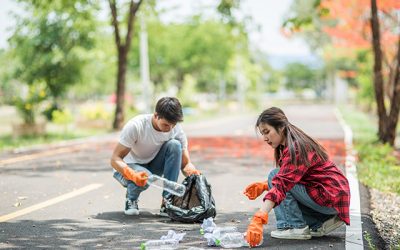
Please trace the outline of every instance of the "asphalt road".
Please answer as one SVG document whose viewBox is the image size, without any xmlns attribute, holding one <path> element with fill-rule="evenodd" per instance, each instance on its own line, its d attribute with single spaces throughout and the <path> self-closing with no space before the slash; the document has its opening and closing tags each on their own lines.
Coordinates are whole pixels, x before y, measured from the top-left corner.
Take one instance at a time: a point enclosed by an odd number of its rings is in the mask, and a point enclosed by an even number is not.
<svg viewBox="0 0 400 250">
<path fill-rule="evenodd" d="M 178 232 L 187 232 L 179 248 L 186 249 L 191 246 L 207 248 L 206 241 L 199 233 L 200 225 L 174 222 L 167 218 L 158 216 L 161 200 L 161 190 L 150 188 L 140 196 L 139 206 L 142 213 L 138 216 L 127 216 L 123 213 L 125 197 L 125 190 L 113 179 L 109 159 L 117 138 L 104 137 L 84 143 L 76 143 L 58 148 L 53 146 L 46 146 L 18 154 L 4 153 L 0 155 L 0 248 L 56 248 L 137 249 L 141 243 L 151 239 L 158 239 L 172 229 Z M 206 158 L 200 148 L 191 153 L 192 160 L 207 178 L 211 185 L 217 208 L 216 224 L 220 226 L 237 226 L 241 232 L 245 231 L 250 219 L 262 200 L 248 201 L 241 191 L 251 182 L 263 180 L 272 168 L 272 163 L 262 158 L 249 155 L 242 157 L 228 157 Z M 330 106 L 323 106 L 323 113 L 320 106 L 298 107 L 293 106 L 286 109 L 289 119 L 317 138 L 340 140 L 344 134 L 334 117 Z M 247 114 L 214 119 L 184 126 L 189 138 L 205 136 L 254 136 L 254 114 Z M 258 249 L 345 249 L 346 226 L 343 226 L 328 236 L 306 241 L 279 240 L 270 238 L 270 232 L 275 229 L 275 217 L 270 215 L 269 225 L 264 229 L 264 244 Z M 179 181 L 184 178 L 180 174 Z"/>
</svg>

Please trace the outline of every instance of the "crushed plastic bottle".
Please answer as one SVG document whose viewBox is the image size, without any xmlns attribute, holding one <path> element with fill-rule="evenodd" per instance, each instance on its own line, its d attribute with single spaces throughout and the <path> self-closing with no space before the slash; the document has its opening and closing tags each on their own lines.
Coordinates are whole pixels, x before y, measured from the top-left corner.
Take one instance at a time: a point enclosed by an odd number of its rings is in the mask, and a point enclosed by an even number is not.
<svg viewBox="0 0 400 250">
<path fill-rule="evenodd" d="M 237 227 L 233 226 L 229 226 L 225 227 L 218 227 L 214 228 L 213 233 L 214 235 L 218 235 L 219 236 L 227 233 L 238 232 L 238 231 Z"/>
<path fill-rule="evenodd" d="M 141 244 L 140 249 L 143 250 L 172 250 L 177 249 L 179 245 L 179 241 L 172 239 L 168 239 L 164 240 L 152 240 L 146 241 L 146 242 Z"/>
<path fill-rule="evenodd" d="M 212 233 L 214 229 L 215 227 L 216 229 L 216 224 L 213 222 L 213 218 L 211 217 L 208 218 L 203 220 L 203 222 L 200 229 L 200 234 L 203 235 L 206 233 Z"/>
<path fill-rule="evenodd" d="M 168 235 L 161 236 L 161 238 L 159 239 L 164 240 L 171 239 L 175 240 L 179 242 L 182 241 L 183 237 L 187 234 L 185 233 L 177 233 L 173 230 L 169 230 L 167 234 Z"/>
<path fill-rule="evenodd" d="M 222 238 L 224 234 L 229 233 L 237 232 L 237 228 L 232 226 L 227 226 L 229 227 L 215 227 L 211 233 L 205 233 L 203 237 L 207 239 L 207 245 L 210 246 L 219 246 L 220 239 Z"/>
<path fill-rule="evenodd" d="M 225 248 L 239 248 L 245 246 L 249 246 L 247 242 L 245 241 L 243 233 L 237 232 L 228 232 L 223 234 L 222 234 L 221 238 L 216 240 L 216 245 Z"/>
<path fill-rule="evenodd" d="M 147 183 L 150 185 L 155 187 L 166 191 L 170 193 L 178 196 L 181 197 L 183 196 L 186 190 L 186 187 L 182 184 L 176 183 L 178 182 L 171 181 L 157 175 L 151 174 L 148 178 L 148 179 Z"/>
</svg>

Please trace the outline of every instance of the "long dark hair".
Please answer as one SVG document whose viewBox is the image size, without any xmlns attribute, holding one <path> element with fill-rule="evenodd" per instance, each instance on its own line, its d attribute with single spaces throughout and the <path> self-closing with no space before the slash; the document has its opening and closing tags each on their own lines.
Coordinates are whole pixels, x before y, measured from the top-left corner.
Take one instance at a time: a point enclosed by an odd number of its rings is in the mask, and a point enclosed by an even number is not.
<svg viewBox="0 0 400 250">
<path fill-rule="evenodd" d="M 321 160 L 326 161 L 328 160 L 328 155 L 324 147 L 300 129 L 289 122 L 286 116 L 282 110 L 276 107 L 272 107 L 263 111 L 259 116 L 256 123 L 256 130 L 260 124 L 267 124 L 271 126 L 278 132 L 282 130 L 284 137 L 285 135 L 286 145 L 289 150 L 290 158 L 290 162 L 295 165 L 305 164 L 308 168 L 311 164 L 308 158 L 308 152 L 315 152 L 316 156 L 320 158 Z M 275 150 L 274 154 L 276 163 L 278 166 L 278 162 L 281 156 L 281 146 L 278 146 Z M 298 157 L 295 156 L 297 152 Z"/>
</svg>

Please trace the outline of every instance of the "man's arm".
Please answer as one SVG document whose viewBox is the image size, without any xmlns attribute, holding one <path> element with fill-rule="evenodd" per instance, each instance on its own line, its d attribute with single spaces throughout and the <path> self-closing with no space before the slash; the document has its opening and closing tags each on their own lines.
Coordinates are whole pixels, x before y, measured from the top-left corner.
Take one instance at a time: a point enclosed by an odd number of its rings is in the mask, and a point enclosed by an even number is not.
<svg viewBox="0 0 400 250">
<path fill-rule="evenodd" d="M 192 162 L 191 163 L 188 149 L 184 149 L 182 153 L 182 162 L 181 169 L 184 176 L 188 176 L 194 174 L 200 175 L 200 171 L 196 169 Z"/>
<path fill-rule="evenodd" d="M 127 179 L 132 181 L 138 186 L 145 186 L 147 182 L 148 176 L 149 175 L 145 172 L 136 172 L 127 165 L 123 160 L 124 157 L 129 153 L 130 149 L 126 147 L 119 143 L 118 144 L 115 148 L 110 161 L 112 167 L 119 172 Z"/>
<path fill-rule="evenodd" d="M 128 167 L 128 166 L 123 160 L 124 157 L 130 152 L 130 148 L 128 148 L 119 143 L 118 143 L 113 152 L 110 162 L 112 167 L 116 170 L 122 174 L 124 168 Z"/>
</svg>

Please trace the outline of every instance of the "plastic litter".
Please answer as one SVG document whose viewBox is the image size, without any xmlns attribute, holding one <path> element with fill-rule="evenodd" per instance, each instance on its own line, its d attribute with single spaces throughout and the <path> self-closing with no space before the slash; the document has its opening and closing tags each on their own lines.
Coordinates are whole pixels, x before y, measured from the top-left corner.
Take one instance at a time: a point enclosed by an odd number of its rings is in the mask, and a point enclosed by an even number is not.
<svg viewBox="0 0 400 250">
<path fill-rule="evenodd" d="M 201 226 L 200 233 L 204 233 L 204 238 L 207 239 L 207 246 L 215 246 L 225 248 L 229 248 L 250 247 L 245 239 L 245 234 L 239 232 L 237 227 L 233 226 L 219 227 L 214 223 L 212 218 L 204 219 Z M 258 245 L 262 245 L 263 241 Z"/>
<path fill-rule="evenodd" d="M 147 184 L 148 183 L 150 185 L 155 187 L 166 191 L 174 195 L 181 197 L 183 196 L 186 190 L 185 186 L 179 183 L 171 181 L 157 175 L 151 174 L 148 178 Z"/>
<path fill-rule="evenodd" d="M 204 235 L 206 233 L 212 233 L 214 229 L 216 226 L 217 225 L 213 222 L 213 218 L 211 216 L 210 218 L 204 219 L 200 229 L 200 234 Z"/>
<path fill-rule="evenodd" d="M 140 246 L 141 250 L 154 250 L 158 249 L 163 250 L 169 250 L 176 249 L 179 247 L 179 243 L 183 238 L 186 234 L 187 233 L 177 233 L 173 230 L 169 230 L 167 234 L 168 235 L 161 236 L 160 240 L 151 240 L 147 241 Z"/>
<path fill-rule="evenodd" d="M 170 250 L 177 249 L 179 245 L 179 243 L 177 240 L 171 239 L 167 239 L 165 240 L 152 240 L 146 241 L 146 242 L 141 244 L 140 249 L 143 250 Z"/>
<path fill-rule="evenodd" d="M 148 178 L 148 184 L 157 188 L 167 191 L 172 194 L 181 197 L 184 195 L 186 188 L 184 185 L 171 181 L 157 175 L 150 175 Z M 129 181 L 125 179 L 122 174 L 114 170 L 113 176 L 123 187 L 127 187 Z"/>
<path fill-rule="evenodd" d="M 221 238 L 216 240 L 217 246 L 220 246 L 224 248 L 239 248 L 245 246 L 249 246 L 245 239 L 244 238 L 244 234 L 239 232 L 229 232 L 222 234 Z"/>
<path fill-rule="evenodd" d="M 181 241 L 186 234 L 187 233 L 177 233 L 173 230 L 169 230 L 167 235 L 161 237 L 160 239 L 163 240 L 172 239 L 178 241 L 178 242 Z"/>
</svg>

